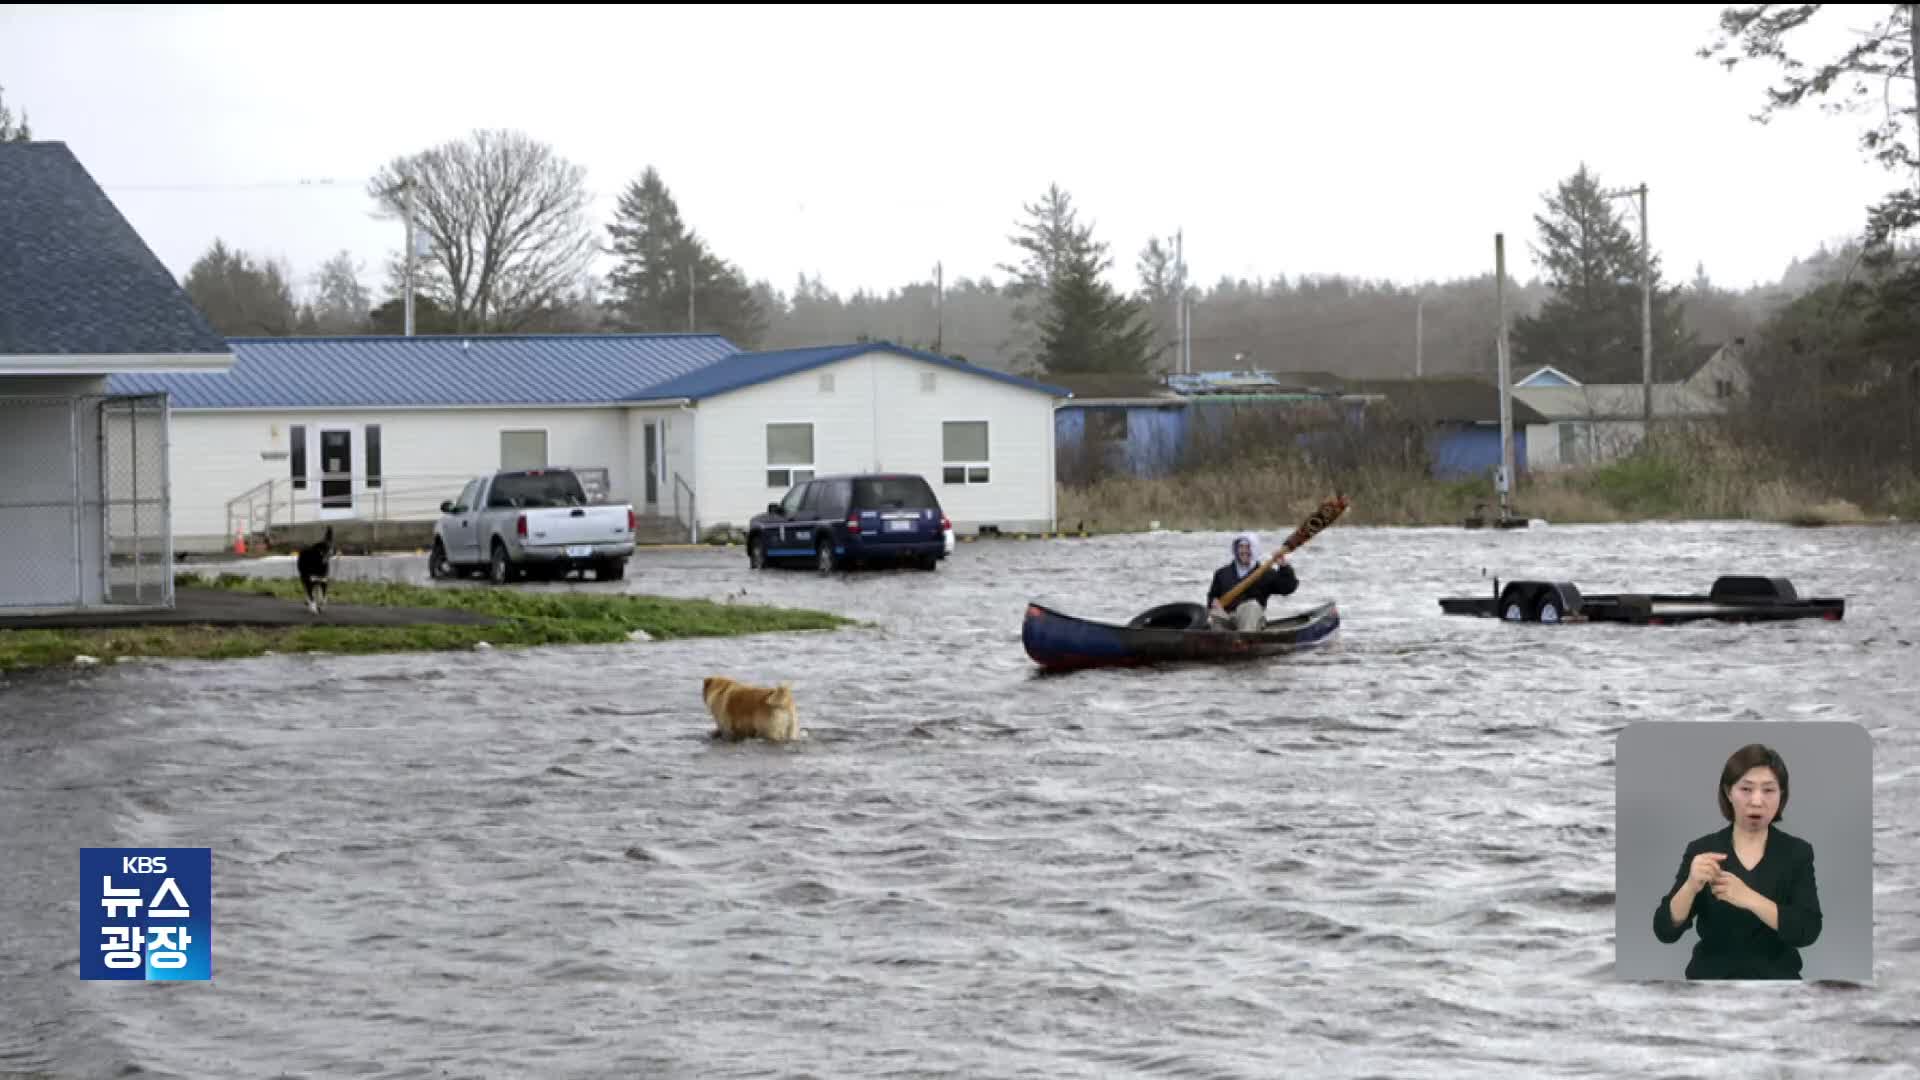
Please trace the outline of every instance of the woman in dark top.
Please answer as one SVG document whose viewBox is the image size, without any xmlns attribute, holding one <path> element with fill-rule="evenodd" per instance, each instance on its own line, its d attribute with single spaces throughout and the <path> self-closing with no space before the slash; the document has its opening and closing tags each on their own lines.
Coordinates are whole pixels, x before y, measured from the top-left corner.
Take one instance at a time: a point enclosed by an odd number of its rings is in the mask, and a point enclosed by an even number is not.
<svg viewBox="0 0 1920 1080">
<path fill-rule="evenodd" d="M 1758 743 L 1737 750 L 1724 765 L 1717 793 L 1720 811 L 1731 825 L 1687 844 L 1673 887 L 1661 901 L 1654 915 L 1654 934 L 1662 943 L 1677 943 L 1689 925 L 1697 925 L 1699 939 L 1685 973 L 1689 979 L 1799 979 L 1802 965 L 1798 949 L 1813 945 L 1823 928 L 1810 843 L 1777 829 L 1789 797 L 1788 769 L 1778 753 Z"/>
</svg>

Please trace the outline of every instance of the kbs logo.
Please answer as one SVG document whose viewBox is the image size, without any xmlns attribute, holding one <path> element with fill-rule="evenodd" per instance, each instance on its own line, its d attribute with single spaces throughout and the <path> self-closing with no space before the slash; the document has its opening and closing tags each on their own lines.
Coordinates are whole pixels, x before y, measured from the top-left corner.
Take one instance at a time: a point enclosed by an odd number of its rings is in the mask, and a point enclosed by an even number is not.
<svg viewBox="0 0 1920 1080">
<path fill-rule="evenodd" d="M 157 849 L 85 848 L 80 849 L 80 975 L 83 980 L 209 980 L 211 976 L 211 848 Z"/>
</svg>

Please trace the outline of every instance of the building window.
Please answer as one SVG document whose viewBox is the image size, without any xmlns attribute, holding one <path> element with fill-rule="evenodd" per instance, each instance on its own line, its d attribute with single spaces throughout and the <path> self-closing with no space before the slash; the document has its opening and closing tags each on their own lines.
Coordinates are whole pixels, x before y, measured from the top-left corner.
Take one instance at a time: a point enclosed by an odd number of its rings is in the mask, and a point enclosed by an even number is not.
<svg viewBox="0 0 1920 1080">
<path fill-rule="evenodd" d="M 769 423 L 766 429 L 766 450 L 767 456 L 766 483 L 769 488 L 783 488 L 812 479 L 814 472 L 814 454 L 813 425 L 809 423 Z"/>
<path fill-rule="evenodd" d="M 1724 379 L 1716 379 L 1715 384 L 1717 398 L 1724 399 L 1731 396 L 1733 389 L 1731 381 Z"/>
<path fill-rule="evenodd" d="M 293 425 L 289 429 L 290 471 L 293 490 L 306 490 L 307 483 L 306 425 Z"/>
<path fill-rule="evenodd" d="M 943 423 L 943 483 L 948 484 L 984 484 L 990 482 L 988 421 L 948 421 Z"/>
<path fill-rule="evenodd" d="M 1128 437 L 1128 418 L 1125 409 L 1096 409 L 1087 411 L 1085 435 L 1087 441 L 1095 443 L 1125 442 Z"/>
<path fill-rule="evenodd" d="M 547 432 L 543 430 L 504 430 L 500 432 L 501 471 L 519 471 L 545 468 L 548 463 L 547 455 L 548 449 Z"/>
<path fill-rule="evenodd" d="M 823 393 L 832 393 L 834 390 L 834 377 L 832 373 L 828 372 L 826 373 L 821 373 L 819 377 L 819 390 Z"/>
<path fill-rule="evenodd" d="M 937 382 L 937 373 L 930 371 L 920 373 L 920 384 L 922 392 L 927 393 L 931 393 L 935 391 Z"/>
<path fill-rule="evenodd" d="M 371 489 L 381 488 L 382 456 L 381 427 L 377 424 L 367 424 L 365 428 L 365 452 L 366 488 Z"/>
</svg>

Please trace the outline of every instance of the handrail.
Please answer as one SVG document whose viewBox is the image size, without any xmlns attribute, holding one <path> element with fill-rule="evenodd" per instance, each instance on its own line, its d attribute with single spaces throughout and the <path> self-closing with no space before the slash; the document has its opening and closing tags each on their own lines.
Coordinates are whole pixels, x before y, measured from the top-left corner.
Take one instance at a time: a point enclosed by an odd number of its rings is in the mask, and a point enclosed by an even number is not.
<svg viewBox="0 0 1920 1080">
<path fill-rule="evenodd" d="M 236 504 L 243 501 L 247 504 L 245 512 L 246 532 L 250 534 L 256 531 L 253 527 L 256 516 L 257 501 L 264 494 L 269 510 L 269 523 L 275 480 L 268 480 L 250 489 L 241 495 L 229 500 L 226 505 L 226 536 L 238 535 L 239 531 L 235 528 Z"/>
<path fill-rule="evenodd" d="M 674 517 L 680 518 L 680 492 L 683 488 L 687 491 L 688 508 L 685 520 L 689 529 L 690 543 L 698 544 L 699 538 L 696 509 L 695 492 L 691 485 L 687 484 L 676 470 L 673 474 L 674 485 Z"/>
<path fill-rule="evenodd" d="M 367 477 L 348 473 L 310 473 L 297 488 L 295 478 L 284 476 L 260 483 L 226 502 L 228 538 L 241 533 L 250 536 L 272 530 L 275 526 L 318 520 L 331 511 L 343 511 L 349 519 L 380 521 L 430 521 L 440 517 L 440 502 L 454 498 L 477 474 L 382 474 L 370 485 Z M 550 467 L 576 472 L 592 503 L 603 502 L 609 492 L 608 471 L 604 466 Z M 323 492 L 324 483 L 345 484 L 345 491 Z"/>
<path fill-rule="evenodd" d="M 276 526 L 321 519 L 329 510 L 345 510 L 352 518 L 372 520 L 430 520 L 439 516 L 439 502 L 453 497 L 474 478 L 472 474 L 388 474 L 375 478 L 378 486 L 369 486 L 366 476 L 322 472 L 309 475 L 300 488 L 291 477 L 274 478 L 228 501 L 227 526 L 229 535 L 242 531 L 248 536 L 272 530 Z M 323 493 L 322 482 L 345 483 L 345 492 Z"/>
</svg>

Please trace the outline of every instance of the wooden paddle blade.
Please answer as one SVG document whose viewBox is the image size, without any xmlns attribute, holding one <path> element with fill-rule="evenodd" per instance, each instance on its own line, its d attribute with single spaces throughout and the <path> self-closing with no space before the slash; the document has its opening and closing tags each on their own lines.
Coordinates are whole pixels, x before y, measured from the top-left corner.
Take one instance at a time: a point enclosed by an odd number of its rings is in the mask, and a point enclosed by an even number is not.
<svg viewBox="0 0 1920 1080">
<path fill-rule="evenodd" d="M 1243 580 L 1220 599 L 1221 607 L 1229 608 L 1249 588 L 1273 568 L 1279 558 L 1303 545 L 1339 518 L 1351 503 L 1344 494 L 1337 494 L 1323 503 L 1316 511 L 1292 533 L 1280 548 L 1256 570 L 1248 574 Z"/>
<path fill-rule="evenodd" d="M 1350 507 L 1350 500 L 1342 494 L 1337 494 L 1325 502 L 1300 526 L 1289 537 L 1282 547 L 1282 552 L 1289 552 L 1303 545 L 1339 518 Z"/>
</svg>

